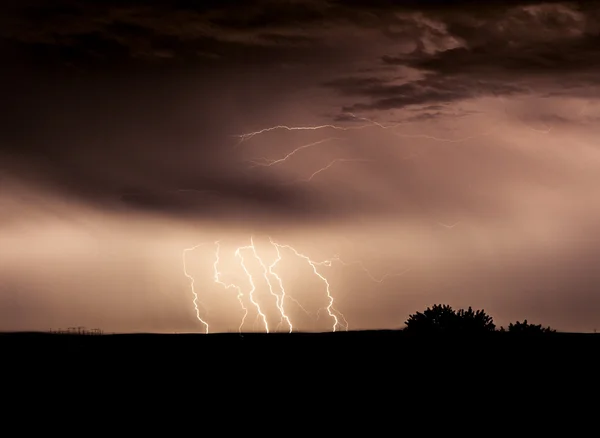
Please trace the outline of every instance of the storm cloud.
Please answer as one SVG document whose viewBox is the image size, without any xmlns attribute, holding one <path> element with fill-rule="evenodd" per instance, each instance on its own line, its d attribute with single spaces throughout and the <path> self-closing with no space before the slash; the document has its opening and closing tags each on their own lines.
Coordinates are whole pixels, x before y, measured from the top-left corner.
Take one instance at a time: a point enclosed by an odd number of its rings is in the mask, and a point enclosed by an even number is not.
<svg viewBox="0 0 600 438">
<path fill-rule="evenodd" d="M 502 323 L 530 317 L 565 330 L 593 330 L 598 312 L 597 239 L 600 152 L 597 146 L 600 9 L 590 2 L 473 1 L 162 1 L 156 2 L 63 0 L 50 5 L 37 1 L 7 2 L 0 20 L 0 46 L 5 61 L 0 69 L 0 256 L 5 281 L 0 292 L 1 307 L 12 309 L 2 328 L 67 325 L 77 311 L 95 324 L 122 330 L 197 330 L 195 316 L 189 307 L 188 280 L 181 272 L 181 250 L 200 240 L 246 244 L 253 233 L 265 248 L 268 234 L 318 256 L 357 260 L 380 274 L 411 270 L 380 283 L 370 281 L 363 271 L 338 266 L 329 270 L 339 304 L 353 328 L 398 327 L 410 311 L 435 302 L 486 307 Z M 230 302 L 220 302 L 210 275 L 212 249 L 195 255 L 197 279 L 219 328 L 233 330 L 239 315 Z M 305 267 L 291 263 L 284 268 L 298 295 L 316 306 L 321 298 L 319 286 L 299 274 Z M 84 284 L 93 284 L 87 295 L 79 293 Z M 306 322 L 303 329 L 328 328 Z M 33 269 L 40 280 L 26 275 Z"/>
</svg>

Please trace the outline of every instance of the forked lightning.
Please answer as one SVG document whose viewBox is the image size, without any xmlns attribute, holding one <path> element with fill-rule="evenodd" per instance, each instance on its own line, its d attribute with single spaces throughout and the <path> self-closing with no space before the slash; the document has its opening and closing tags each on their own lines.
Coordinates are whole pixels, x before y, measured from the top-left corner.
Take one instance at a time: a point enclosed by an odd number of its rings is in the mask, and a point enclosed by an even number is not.
<svg viewBox="0 0 600 438">
<path fill-rule="evenodd" d="M 337 256 L 329 260 L 318 262 L 313 260 L 290 245 L 278 243 L 269 237 L 269 242 L 276 251 L 277 256 L 271 264 L 267 264 L 259 254 L 254 243 L 254 239 L 251 235 L 249 245 L 239 247 L 233 252 L 248 280 L 247 285 L 227 283 L 222 280 L 223 274 L 219 269 L 221 249 L 220 241 L 213 242 L 215 247 L 213 269 L 213 282 L 225 290 L 234 290 L 243 314 L 238 330 L 241 334 L 249 312 L 245 304 L 244 287 L 248 290 L 247 295 L 248 301 L 256 309 L 257 317 L 262 321 L 264 333 L 272 332 L 268 317 L 256 296 L 258 274 L 254 273 L 248 266 L 245 254 L 251 254 L 258 262 L 261 268 L 261 275 L 265 282 L 277 310 L 279 321 L 274 331 L 278 331 L 284 325 L 290 334 L 295 328 L 286 305 L 290 303 L 295 304 L 308 315 L 311 313 L 287 292 L 282 278 L 276 271 L 277 264 L 283 259 L 283 254 L 287 252 L 306 262 L 311 268 L 314 274 L 324 285 L 324 292 L 328 304 L 318 312 L 325 310 L 331 322 L 331 329 L 334 333 L 340 329 L 347 330 L 349 325 L 345 317 L 335 306 L 335 301 L 329 281 L 318 267 L 331 267 L 335 261 L 345 266 L 358 264 L 373 281 L 381 282 L 386 278 L 393 276 L 403 275 L 406 271 L 396 274 L 387 274 L 380 279 L 376 279 L 364 266 L 361 262 L 346 263 Z M 185 276 L 190 280 L 190 285 L 193 296 L 193 301 L 196 317 L 204 327 L 204 333 L 209 333 L 209 323 L 200 314 L 198 294 L 195 289 L 194 277 L 189 274 L 186 263 L 186 254 L 205 244 L 201 244 L 183 250 L 183 267 Z"/>
</svg>

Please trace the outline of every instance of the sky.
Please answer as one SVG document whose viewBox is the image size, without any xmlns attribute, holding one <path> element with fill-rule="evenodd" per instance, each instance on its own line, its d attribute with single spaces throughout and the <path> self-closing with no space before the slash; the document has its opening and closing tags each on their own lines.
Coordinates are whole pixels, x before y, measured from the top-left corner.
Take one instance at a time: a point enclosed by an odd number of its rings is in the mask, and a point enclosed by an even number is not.
<svg viewBox="0 0 600 438">
<path fill-rule="evenodd" d="M 80 326 L 112 332 L 332 331 L 402 327 L 409 314 L 437 303 L 485 309 L 499 326 L 524 319 L 563 331 L 593 331 L 600 327 L 600 228 L 598 118 L 600 114 L 600 6 L 592 2 L 327 0 L 103 1 L 66 0 L 53 2 L 24 0 L 3 2 L 0 21 L 0 95 L 0 330 L 46 330 Z"/>
</svg>

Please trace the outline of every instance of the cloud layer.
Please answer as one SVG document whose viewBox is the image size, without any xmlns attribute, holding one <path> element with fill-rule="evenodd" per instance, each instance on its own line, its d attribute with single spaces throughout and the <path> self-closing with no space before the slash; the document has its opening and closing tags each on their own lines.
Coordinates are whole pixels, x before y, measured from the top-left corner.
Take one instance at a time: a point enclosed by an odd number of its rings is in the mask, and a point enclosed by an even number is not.
<svg viewBox="0 0 600 438">
<path fill-rule="evenodd" d="M 490 307 L 505 321 L 525 316 L 524 308 L 552 324 L 570 328 L 594 325 L 592 308 L 600 311 L 594 292 L 600 284 L 594 272 L 598 251 L 595 235 L 600 212 L 595 200 L 600 152 L 597 147 L 597 83 L 600 55 L 600 10 L 590 2 L 499 1 L 476 5 L 470 1 L 272 1 L 156 2 L 151 7 L 132 1 L 90 2 L 67 0 L 50 5 L 32 1 L 5 4 L 0 29 L 0 44 L 7 58 L 1 70 L 0 177 L 3 184 L 1 220 L 7 244 L 26 249 L 42 238 L 53 248 L 52 232 L 13 234 L 20 221 L 45 230 L 64 229 L 54 223 L 58 210 L 68 223 L 84 217 L 96 225 L 106 220 L 120 237 L 129 234 L 118 226 L 147 229 L 149 237 L 166 230 L 178 236 L 162 244 L 170 250 L 186 246 L 194 225 L 213 237 L 281 232 L 286 237 L 327 257 L 323 235 L 356 242 L 345 250 L 380 269 L 384 260 L 398 267 L 414 267 L 410 274 L 381 285 L 338 271 L 342 304 L 359 327 L 394 326 L 397 316 L 434 300 Z M 7 249 L 0 257 L 11 262 L 11 289 L 18 289 L 27 256 L 11 256 Z M 178 265 L 164 274 L 174 289 L 182 286 Z M 182 317 L 173 307 L 161 328 Z M 377 290 L 377 300 L 364 300 L 364 290 Z M 241 140 L 240 134 L 281 126 Z M 153 327 L 142 311 L 136 313 L 145 327 Z M 545 273 L 551 268 L 556 274 L 551 282 Z M 131 296 L 143 297 L 143 287 Z M 112 302 L 122 303 L 115 291 Z"/>
</svg>

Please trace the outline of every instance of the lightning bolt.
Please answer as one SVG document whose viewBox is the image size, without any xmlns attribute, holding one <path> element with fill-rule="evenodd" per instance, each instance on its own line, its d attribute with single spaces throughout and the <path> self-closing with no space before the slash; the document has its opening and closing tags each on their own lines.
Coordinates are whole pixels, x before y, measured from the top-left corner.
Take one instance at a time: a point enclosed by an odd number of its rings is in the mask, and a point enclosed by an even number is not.
<svg viewBox="0 0 600 438">
<path fill-rule="evenodd" d="M 269 237 L 271 244 L 279 248 L 285 248 L 290 250 L 297 256 L 303 259 L 312 267 L 314 274 L 324 282 L 326 286 L 326 292 L 329 303 L 326 309 L 329 315 L 333 320 L 332 332 L 336 332 L 339 325 L 340 321 L 337 315 L 344 321 L 346 330 L 349 328 L 347 322 L 342 314 L 334 308 L 334 299 L 331 293 L 331 288 L 328 281 L 318 270 L 316 266 L 318 264 L 309 257 L 297 251 L 296 249 L 289 245 L 284 245 L 276 243 Z"/>
<path fill-rule="evenodd" d="M 489 130 L 468 136 L 456 139 L 446 138 L 437 137 L 423 134 L 406 134 L 394 132 L 392 134 L 397 137 L 401 138 L 418 139 L 425 139 L 434 141 L 438 142 L 449 143 L 463 143 L 470 140 L 477 138 L 482 137 L 489 135 L 495 131 L 500 128 L 498 126 L 494 126 Z"/>
<path fill-rule="evenodd" d="M 290 333 L 294 330 L 291 322 L 287 315 L 286 315 L 284 307 L 285 299 L 287 297 L 283 282 L 276 272 L 272 271 L 282 258 L 279 249 L 279 247 L 275 246 L 277 257 L 275 261 L 268 267 L 268 271 L 278 282 L 281 293 L 280 299 L 278 301 L 278 307 L 284 319 L 289 325 Z M 305 313 L 308 313 L 304 307 L 294 299 L 290 297 Z"/>
<path fill-rule="evenodd" d="M 202 243 L 190 248 L 184 249 L 182 254 L 184 275 L 190 280 L 190 286 L 192 293 L 194 297 L 193 302 L 197 318 L 200 322 L 205 328 L 205 333 L 208 334 L 209 326 L 207 322 L 203 320 L 200 316 L 200 312 L 198 306 L 198 295 L 195 290 L 194 284 L 194 280 L 193 276 L 189 275 L 187 270 L 186 259 L 186 254 L 191 251 L 192 251 L 201 246 L 205 244 Z"/>
<path fill-rule="evenodd" d="M 367 124 L 356 126 L 344 126 L 329 124 L 310 126 L 296 126 L 278 125 L 265 128 L 257 131 L 235 135 L 233 136 L 240 139 L 240 143 L 249 140 L 255 136 L 277 130 L 298 131 L 314 131 L 326 129 L 331 129 L 341 131 L 347 131 L 360 130 L 372 127 L 377 127 L 383 129 L 392 129 L 405 124 L 401 122 L 388 125 L 385 125 L 368 118 L 357 116 L 353 113 L 345 113 L 355 119 L 367 122 Z"/>
<path fill-rule="evenodd" d="M 278 125 L 247 133 L 232 136 L 241 139 L 237 144 L 238 145 L 258 135 L 277 130 L 298 131 L 315 131 L 325 129 L 331 129 L 341 131 L 347 131 L 364 129 L 374 126 L 370 123 L 365 125 L 355 126 L 343 126 L 328 124 L 313 126 L 296 126 Z"/>
<path fill-rule="evenodd" d="M 240 260 L 240 264 L 242 268 L 245 272 L 248 278 L 251 288 L 249 295 L 250 300 L 252 304 L 256 307 L 258 314 L 263 320 L 264 326 L 266 333 L 269 333 L 269 327 L 266 315 L 262 311 L 260 304 L 254 299 L 254 294 L 256 290 L 254 279 L 252 275 L 248 269 L 245 264 L 244 258 L 242 254 L 242 251 L 250 249 L 256 255 L 255 248 L 251 237 L 251 244 L 247 246 L 239 247 L 236 249 L 235 254 Z"/>
<path fill-rule="evenodd" d="M 377 279 L 360 261 L 346 262 L 336 255 L 333 259 L 322 261 L 315 261 L 290 245 L 277 243 L 269 236 L 269 242 L 276 251 L 276 258 L 271 264 L 267 264 L 259 254 L 254 241 L 254 237 L 250 235 L 250 244 L 236 248 L 234 254 L 246 276 L 250 285 L 248 296 L 250 303 L 256 308 L 257 314 L 255 323 L 262 320 L 265 333 L 270 332 L 267 316 L 255 296 L 257 289 L 255 277 L 246 263 L 244 253 L 250 251 L 262 268 L 262 274 L 271 295 L 275 300 L 280 319 L 275 331 L 283 324 L 287 324 L 290 333 L 294 331 L 294 326 L 285 306 L 286 301 L 290 301 L 297 305 L 309 317 L 315 316 L 286 291 L 284 281 L 276 271 L 276 267 L 283 258 L 282 250 L 288 250 L 308 264 L 312 268 L 313 274 L 324 283 L 327 302 L 327 306 L 320 309 L 316 314 L 318 320 L 322 310 L 327 313 L 332 322 L 331 328 L 333 332 L 343 329 L 348 330 L 349 324 L 345 317 L 335 306 L 335 302 L 329 281 L 319 268 L 324 267 L 331 267 L 335 262 L 345 266 L 358 265 L 373 282 L 382 283 L 386 278 L 404 275 L 409 269 L 399 273 L 388 273 Z M 237 291 L 237 298 L 244 314 L 237 330 L 241 333 L 246 322 L 249 311 L 244 302 L 245 295 L 239 285 L 222 281 L 223 274 L 219 269 L 221 258 L 221 249 L 220 240 L 214 242 L 215 247 L 212 280 L 225 289 L 232 289 Z M 188 272 L 186 262 L 186 254 L 205 244 L 204 243 L 183 250 L 183 268 L 185 276 L 190 279 L 192 292 L 194 297 L 193 303 L 197 318 L 205 328 L 205 333 L 209 333 L 209 325 L 200 315 L 198 304 L 199 297 L 194 287 L 194 279 Z"/>
<path fill-rule="evenodd" d="M 399 126 L 406 124 L 401 122 L 388 125 L 383 124 L 367 118 L 354 115 L 356 114 L 348 113 L 352 117 L 369 123 L 357 126 L 343 126 L 328 124 L 313 126 L 295 126 L 279 125 L 270 127 L 257 131 L 236 135 L 233 136 L 241 139 L 240 143 L 248 140 L 256 136 L 273 131 L 284 129 L 290 131 L 315 131 L 328 128 L 341 131 L 349 131 L 358 130 L 375 127 L 385 130 L 393 130 Z M 426 139 L 439 142 L 458 143 L 464 142 L 479 137 L 488 135 L 500 127 L 496 126 L 480 133 L 457 139 L 437 137 L 424 134 L 408 134 L 393 132 L 395 136 L 403 138 Z M 302 149 L 312 146 L 316 144 L 310 144 L 299 147 L 298 149 Z M 326 139 L 314 143 L 318 144 L 332 139 Z"/>
<path fill-rule="evenodd" d="M 237 298 L 244 313 L 238 330 L 241 332 L 247 316 L 248 314 L 248 309 L 245 307 L 243 299 L 243 293 L 240 287 L 234 284 L 228 284 L 221 281 L 221 273 L 218 268 L 220 260 L 220 242 L 216 240 L 215 244 L 216 248 L 215 253 L 215 261 L 213 265 L 213 276 L 214 282 L 222 286 L 226 289 L 235 289 L 237 292 Z"/>
<path fill-rule="evenodd" d="M 298 152 L 305 149 L 327 142 L 335 140 L 343 140 L 343 138 L 337 137 L 331 137 L 333 138 L 328 138 L 300 146 L 293 150 L 282 158 L 278 159 L 272 160 L 266 158 L 262 158 L 263 162 L 261 163 L 254 161 L 252 161 L 253 166 L 250 168 L 259 166 L 268 167 L 281 163 L 287 160 Z"/>
<path fill-rule="evenodd" d="M 286 314 L 284 307 L 285 290 L 283 284 L 282 279 L 273 272 L 274 266 L 282 259 L 277 246 L 277 258 L 274 263 L 267 267 L 257 252 L 251 236 L 251 247 L 254 255 L 263 269 L 263 275 L 269 288 L 270 294 L 276 298 L 276 304 L 281 316 L 280 326 L 284 319 L 289 327 L 290 334 L 293 330 L 293 326 L 289 318 Z M 277 295 L 273 290 L 272 284 L 269 278 L 269 274 L 277 279 L 282 293 L 281 295 Z"/>
<path fill-rule="evenodd" d="M 315 131 L 327 128 L 342 131 L 349 131 L 375 127 L 384 130 L 394 130 L 392 133 L 395 137 L 406 139 L 422 139 L 445 143 L 462 143 L 474 139 L 490 135 L 497 130 L 500 126 L 494 126 L 488 130 L 461 138 L 446 138 L 433 136 L 425 134 L 410 134 L 397 132 L 394 129 L 401 125 L 407 124 L 401 122 L 389 125 L 385 125 L 365 117 L 360 117 L 352 113 L 348 113 L 348 115 L 358 120 L 367 122 L 367 124 L 356 126 L 343 126 L 328 124 L 313 126 L 296 126 L 278 125 L 247 133 L 233 136 L 240 138 L 240 143 L 251 139 L 256 136 L 277 130 L 298 131 Z M 261 158 L 250 161 L 251 165 L 250 168 L 259 167 L 268 167 L 283 163 L 301 151 L 334 140 L 343 140 L 346 138 L 340 137 L 330 137 L 297 147 L 281 158 L 277 159 L 273 159 Z M 319 169 L 302 182 L 307 182 L 311 181 L 313 177 L 320 173 L 329 169 L 338 162 L 359 161 L 374 161 L 368 160 L 341 158 L 337 158 L 324 167 Z"/>
<path fill-rule="evenodd" d="M 314 177 L 323 172 L 329 169 L 336 164 L 340 162 L 373 162 L 376 160 L 360 159 L 342 158 L 338 158 L 331 161 L 330 163 L 314 172 L 308 178 L 295 181 L 296 182 L 308 182 L 312 181 Z"/>
<path fill-rule="evenodd" d="M 390 125 L 384 125 L 371 119 L 363 117 L 357 116 L 353 113 L 348 113 L 348 115 L 358 120 L 366 121 L 370 124 L 385 130 L 390 129 L 392 129 L 398 127 L 398 126 L 406 124 L 401 122 L 392 124 Z"/>
<path fill-rule="evenodd" d="M 326 262 L 331 262 L 335 261 L 347 267 L 347 266 L 358 265 L 360 269 L 364 271 L 371 280 L 378 283 L 383 283 L 387 279 L 393 277 L 397 277 L 402 276 L 412 270 L 411 268 L 406 269 L 403 271 L 395 273 L 387 273 L 378 279 L 368 270 L 362 261 L 358 261 L 346 262 L 341 259 L 337 256 L 331 260 Z"/>
<path fill-rule="evenodd" d="M 284 297 L 291 301 L 303 311 L 307 316 L 312 317 L 313 315 L 313 313 L 312 313 L 305 308 L 300 302 L 293 297 L 294 296 L 284 294 Z"/>
<path fill-rule="evenodd" d="M 439 225 L 449 229 L 451 229 L 457 226 L 460 222 L 461 221 L 459 221 L 452 224 L 447 224 L 442 222 L 438 222 Z"/>
</svg>

